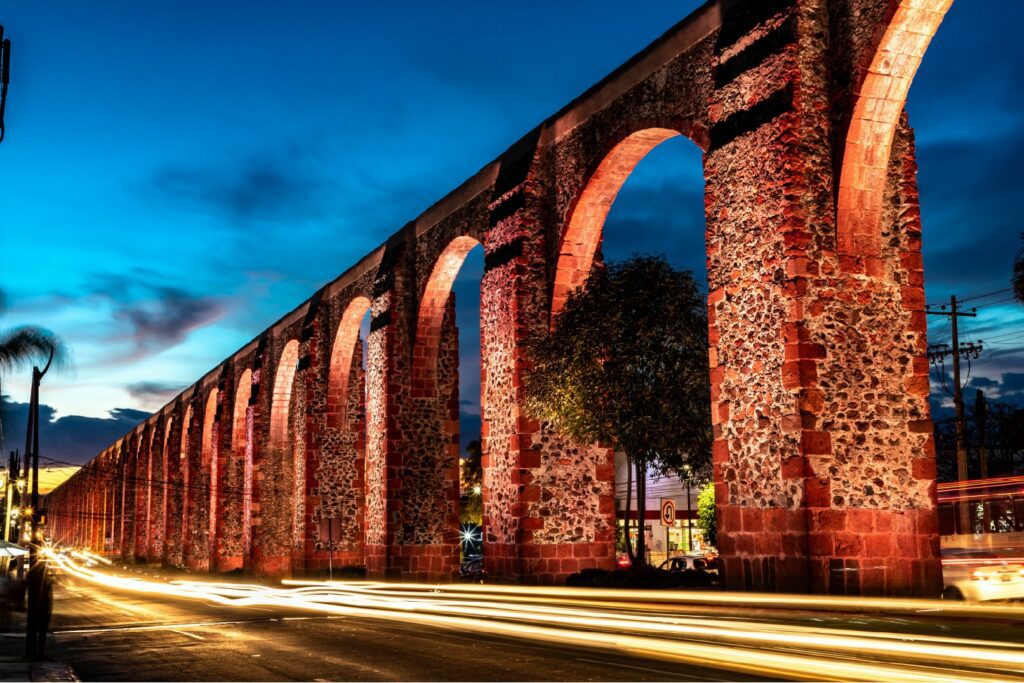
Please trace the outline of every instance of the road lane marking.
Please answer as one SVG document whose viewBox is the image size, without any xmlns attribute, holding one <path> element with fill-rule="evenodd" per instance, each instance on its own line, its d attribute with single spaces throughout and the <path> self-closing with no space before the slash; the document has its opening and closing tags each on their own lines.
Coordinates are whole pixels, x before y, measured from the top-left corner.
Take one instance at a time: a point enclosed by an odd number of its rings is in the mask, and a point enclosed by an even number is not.
<svg viewBox="0 0 1024 683">
<path fill-rule="evenodd" d="M 190 633 L 189 632 L 176 629 L 170 629 L 171 632 L 179 634 L 196 640 L 205 641 L 206 639 L 205 637 Z"/>
</svg>

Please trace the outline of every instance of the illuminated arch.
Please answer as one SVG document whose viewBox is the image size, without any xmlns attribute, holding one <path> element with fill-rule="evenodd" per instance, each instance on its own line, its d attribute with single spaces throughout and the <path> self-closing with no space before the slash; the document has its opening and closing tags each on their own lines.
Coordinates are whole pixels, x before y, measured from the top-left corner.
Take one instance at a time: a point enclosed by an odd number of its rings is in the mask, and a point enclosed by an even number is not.
<svg viewBox="0 0 1024 683">
<path fill-rule="evenodd" d="M 164 432 L 161 449 L 161 473 L 162 479 L 160 487 L 161 502 L 160 506 L 161 512 L 160 531 L 161 553 L 166 552 L 167 530 L 169 526 L 169 510 L 171 489 L 170 476 L 170 460 L 168 449 L 173 422 L 173 416 L 168 416 L 165 420 Z"/>
<path fill-rule="evenodd" d="M 349 383 L 354 352 L 361 322 L 371 305 L 370 299 L 360 296 L 352 300 L 346 308 L 341 318 L 332 348 L 329 375 L 327 403 L 328 426 L 339 427 L 344 425 L 347 418 L 346 413 L 348 402 Z"/>
<path fill-rule="evenodd" d="M 840 178 L 837 206 L 837 234 L 838 248 L 841 253 L 859 256 L 876 256 L 880 253 L 883 200 L 893 137 L 913 79 L 929 44 L 953 0 L 900 0 L 879 44 L 857 94 L 847 135 Z"/>
<path fill-rule="evenodd" d="M 475 247 L 480 244 L 478 240 L 469 236 L 460 236 L 452 240 L 441 254 L 434 266 L 421 299 L 414 347 L 412 392 L 414 396 L 432 396 L 434 391 L 436 382 L 436 366 L 439 351 L 442 325 L 453 283 L 468 253 Z"/>
<path fill-rule="evenodd" d="M 149 435 L 147 451 L 145 481 L 144 518 L 144 524 L 142 532 L 142 549 L 144 555 L 148 555 L 152 531 L 151 527 L 153 522 L 152 517 L 153 475 L 153 449 L 157 430 L 155 421 L 147 425 Z"/>
<path fill-rule="evenodd" d="M 209 528 L 211 543 L 215 537 L 217 526 L 217 507 L 219 483 L 218 478 L 217 436 L 216 421 L 219 392 L 217 388 L 213 388 L 208 396 L 204 413 L 204 419 L 202 435 L 201 466 L 209 472 Z"/>
<path fill-rule="evenodd" d="M 211 466 L 212 462 L 215 458 L 217 448 L 216 432 L 215 428 L 217 412 L 218 395 L 219 393 L 217 388 L 212 388 L 208 396 L 204 412 L 204 416 L 202 432 L 201 461 L 203 467 Z"/>
<path fill-rule="evenodd" d="M 666 140 L 682 135 L 689 137 L 691 125 L 684 121 L 678 128 L 650 127 L 634 132 L 616 144 L 602 160 L 588 180 L 573 209 L 562 239 L 557 263 L 551 303 L 551 323 L 563 308 L 570 294 L 585 282 L 589 274 L 601 237 L 606 218 L 621 188 L 636 166 L 651 150 Z"/>
<path fill-rule="evenodd" d="M 235 395 L 233 410 L 231 445 L 232 450 L 237 453 L 246 450 L 247 430 L 247 410 L 251 399 L 252 381 L 252 372 L 249 368 L 242 373 Z"/>
<path fill-rule="evenodd" d="M 188 440 L 191 428 L 192 412 L 192 407 L 190 402 L 186 407 L 182 424 L 179 454 L 179 461 L 187 461 L 186 458 L 189 444 Z"/>
<path fill-rule="evenodd" d="M 190 508 L 189 504 L 192 484 L 188 454 L 192 417 L 191 399 L 186 407 L 181 428 L 180 445 L 178 458 L 182 476 L 181 517 L 180 549 L 182 560 L 187 551 L 185 550 L 190 530 Z"/>
<path fill-rule="evenodd" d="M 242 550 L 243 558 L 248 558 L 251 548 L 252 524 L 253 468 L 253 450 L 249 440 L 248 419 L 248 407 L 251 399 L 252 385 L 252 369 L 246 369 L 240 377 L 234 399 L 232 421 L 232 437 L 231 446 L 233 453 L 243 458 L 242 486 Z"/>
<path fill-rule="evenodd" d="M 277 370 L 273 387 L 270 430 L 270 448 L 285 449 L 289 447 L 289 411 L 294 377 L 298 363 L 299 345 L 297 340 L 291 340 L 284 347 Z"/>
</svg>

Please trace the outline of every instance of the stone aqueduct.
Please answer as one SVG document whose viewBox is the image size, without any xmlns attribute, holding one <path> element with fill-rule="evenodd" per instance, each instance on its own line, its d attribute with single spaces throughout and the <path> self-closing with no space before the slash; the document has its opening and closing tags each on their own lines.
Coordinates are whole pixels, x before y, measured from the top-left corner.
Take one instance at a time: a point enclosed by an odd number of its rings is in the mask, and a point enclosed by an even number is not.
<svg viewBox="0 0 1024 683">
<path fill-rule="evenodd" d="M 458 562 L 457 341 L 450 287 L 464 257 L 479 242 L 486 252 L 481 292 L 484 546 L 488 571 L 495 577 L 552 583 L 583 567 L 611 567 L 615 556 L 614 467 L 609 451 L 570 443 L 522 414 L 520 341 L 544 330 L 598 254 L 604 217 L 626 177 L 649 150 L 671 136 L 684 135 L 704 150 L 715 476 L 724 574 L 730 588 L 874 594 L 937 593 L 941 579 L 936 518 L 934 448 L 929 409 L 920 220 L 913 135 L 903 108 L 910 83 L 951 0 L 712 0 L 551 118 L 89 463 L 46 499 L 49 536 L 139 561 L 162 562 L 218 572 L 240 569 L 264 575 L 312 572 L 328 563 L 325 519 L 337 526 L 333 563 L 365 566 L 370 576 L 448 579 Z M 361 341 L 358 322 L 371 310 L 370 337 Z M 366 372 L 357 360 L 367 343 Z"/>
</svg>

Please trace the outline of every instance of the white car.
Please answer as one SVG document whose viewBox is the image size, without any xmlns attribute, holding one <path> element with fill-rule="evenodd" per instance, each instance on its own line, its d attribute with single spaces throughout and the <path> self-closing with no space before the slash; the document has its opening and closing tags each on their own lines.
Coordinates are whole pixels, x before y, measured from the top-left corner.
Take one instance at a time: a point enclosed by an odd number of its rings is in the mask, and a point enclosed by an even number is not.
<svg viewBox="0 0 1024 683">
<path fill-rule="evenodd" d="M 1017 552 L 1006 555 L 989 551 L 974 551 L 962 550 L 958 552 L 943 552 L 944 599 L 979 601 L 1024 599 L 1024 558 Z"/>
</svg>

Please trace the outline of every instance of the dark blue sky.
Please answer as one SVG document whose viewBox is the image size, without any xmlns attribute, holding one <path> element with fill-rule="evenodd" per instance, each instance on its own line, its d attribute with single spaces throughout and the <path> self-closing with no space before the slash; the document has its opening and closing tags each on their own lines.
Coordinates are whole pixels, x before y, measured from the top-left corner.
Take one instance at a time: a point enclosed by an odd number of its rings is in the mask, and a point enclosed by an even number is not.
<svg viewBox="0 0 1024 683">
<path fill-rule="evenodd" d="M 62 334 L 74 347 L 76 371 L 48 379 L 43 398 L 61 418 L 74 415 L 104 419 L 112 409 L 155 409 L 485 164 L 526 131 L 634 54 L 700 3 L 691 0 L 626 6 L 617 2 L 423 3 L 203 2 L 147 3 L 39 1 L 4 5 L 0 18 L 14 44 L 6 139 L 1 146 L 0 282 L 14 304 L 2 323 L 38 322 Z M 1018 37 L 1024 6 L 1014 0 L 957 1 L 932 45 L 911 91 L 909 109 L 918 135 L 928 301 L 1003 289 L 1018 242 L 1019 159 L 1024 158 L 1023 64 Z M 700 153 L 687 141 L 675 138 L 653 151 L 623 189 L 609 219 L 605 252 L 612 258 L 653 250 L 703 274 Z M 1024 392 L 1024 315 L 1007 301 L 981 310 L 966 334 L 998 341 L 973 372 L 995 396 Z M 476 283 L 483 263 L 476 255 L 462 274 L 457 289 L 463 342 L 472 347 Z M 16 377 L 4 387 L 14 401 L 25 401 L 27 386 Z M 463 375 L 464 400 L 479 390 L 474 368 Z M 124 412 L 104 421 L 111 431 L 123 431 Z M 949 337 L 944 324 L 935 324 L 932 342 Z M 100 447 L 83 441 L 83 458 Z"/>
</svg>

